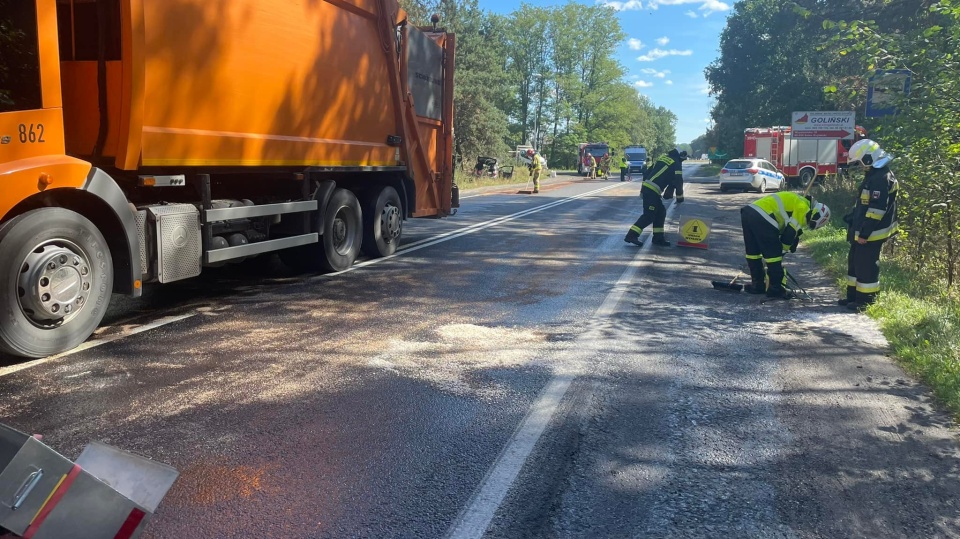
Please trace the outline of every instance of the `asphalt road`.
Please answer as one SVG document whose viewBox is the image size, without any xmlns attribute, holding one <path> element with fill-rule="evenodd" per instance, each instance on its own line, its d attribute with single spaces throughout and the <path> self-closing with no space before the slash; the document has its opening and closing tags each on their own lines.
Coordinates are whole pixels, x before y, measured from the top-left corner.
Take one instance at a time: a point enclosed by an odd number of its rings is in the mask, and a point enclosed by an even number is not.
<svg viewBox="0 0 960 539">
<path fill-rule="evenodd" d="M 144 535 L 151 538 L 498 537 L 960 537 L 957 432 L 927 392 L 892 363 L 872 321 L 835 307 L 835 288 L 800 251 L 787 263 L 812 295 L 812 301 L 764 302 L 762 298 L 711 290 L 710 279 L 732 279 L 743 263 L 738 209 L 758 195 L 719 192 L 713 180 L 692 180 L 684 204 L 671 208 L 667 224 L 673 240 L 680 216 L 708 219 L 712 227 L 707 250 L 628 246 L 621 237 L 639 214 L 639 184 L 561 177 L 548 182 L 539 195 L 519 195 L 506 187 L 465 194 L 460 214 L 446 220 L 408 220 L 401 254 L 335 275 L 292 275 L 276 262 L 224 268 L 192 281 L 150 289 L 142 300 L 116 299 L 103 328 L 84 349 L 56 358 L 27 363 L 0 362 L 0 418 L 20 430 L 42 433 L 46 442 L 72 459 L 93 439 L 173 465 L 182 473 Z"/>
</svg>

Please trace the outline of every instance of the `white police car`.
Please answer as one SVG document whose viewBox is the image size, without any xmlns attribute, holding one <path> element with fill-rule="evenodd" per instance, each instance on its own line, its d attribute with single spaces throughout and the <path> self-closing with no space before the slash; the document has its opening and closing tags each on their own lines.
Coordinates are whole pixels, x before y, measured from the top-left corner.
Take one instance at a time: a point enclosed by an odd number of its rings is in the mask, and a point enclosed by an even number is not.
<svg viewBox="0 0 960 539">
<path fill-rule="evenodd" d="M 769 190 L 779 190 L 785 181 L 784 175 L 771 163 L 763 159 L 751 158 L 735 159 L 727 162 L 721 170 L 719 182 L 720 190 L 725 192 L 731 189 L 752 190 L 763 193 Z"/>
</svg>

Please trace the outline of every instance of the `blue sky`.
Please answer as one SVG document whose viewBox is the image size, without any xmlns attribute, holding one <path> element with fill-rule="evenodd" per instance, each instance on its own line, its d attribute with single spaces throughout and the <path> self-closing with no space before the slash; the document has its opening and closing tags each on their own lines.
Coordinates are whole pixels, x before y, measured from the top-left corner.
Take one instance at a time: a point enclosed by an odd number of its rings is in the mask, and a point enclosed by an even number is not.
<svg viewBox="0 0 960 539">
<path fill-rule="evenodd" d="M 626 69 L 628 80 L 641 93 L 650 97 L 655 104 L 672 110 L 678 117 L 677 142 L 689 142 L 707 129 L 711 99 L 707 96 L 704 68 L 718 56 L 719 36 L 723 29 L 733 1 L 707 0 L 596 0 L 616 8 L 621 26 L 629 38 L 618 48 L 618 58 Z M 507 14 L 520 6 L 517 0 L 479 0 L 483 9 L 498 13 Z M 526 0 L 528 4 L 540 6 L 555 6 L 562 2 L 545 0 Z M 581 31 L 575 24 L 571 24 L 572 31 Z"/>
</svg>

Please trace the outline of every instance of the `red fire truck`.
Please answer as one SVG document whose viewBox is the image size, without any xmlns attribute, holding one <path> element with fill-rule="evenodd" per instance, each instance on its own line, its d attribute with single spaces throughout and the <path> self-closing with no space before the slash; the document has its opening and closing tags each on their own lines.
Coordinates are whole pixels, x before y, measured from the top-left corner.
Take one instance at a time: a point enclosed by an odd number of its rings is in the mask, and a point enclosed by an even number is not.
<svg viewBox="0 0 960 539">
<path fill-rule="evenodd" d="M 578 155 L 578 174 L 585 175 L 589 173 L 590 166 L 589 163 L 589 155 L 593 155 L 598 164 L 603 155 L 610 153 L 609 146 L 606 142 L 598 142 L 596 143 L 580 143 Z"/>
<path fill-rule="evenodd" d="M 836 138 L 793 138 L 789 125 L 760 128 L 749 128 L 745 129 L 744 150 L 744 158 L 760 158 L 770 161 L 786 176 L 788 185 L 797 186 L 807 185 L 814 177 L 821 178 L 826 175 L 841 172 L 846 169 L 849 147 L 855 141 L 866 137 L 866 132 L 862 127 L 856 126 L 853 140 L 844 140 Z"/>
</svg>

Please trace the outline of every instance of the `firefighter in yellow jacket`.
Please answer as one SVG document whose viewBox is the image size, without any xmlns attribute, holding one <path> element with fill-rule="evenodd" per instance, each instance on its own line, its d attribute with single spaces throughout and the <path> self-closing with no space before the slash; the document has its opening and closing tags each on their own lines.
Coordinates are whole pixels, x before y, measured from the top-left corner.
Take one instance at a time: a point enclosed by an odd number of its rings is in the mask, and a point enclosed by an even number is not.
<svg viewBox="0 0 960 539">
<path fill-rule="evenodd" d="M 858 197 L 851 213 L 844 218 L 848 225 L 847 239 L 850 243 L 846 297 L 838 302 L 852 310 L 861 311 L 874 302 L 880 287 L 879 278 L 879 259 L 883 243 L 898 231 L 897 214 L 898 183 L 888 166 L 893 157 L 885 152 L 875 141 L 865 139 L 852 144 L 849 153 L 849 163 L 859 162 L 867 168 L 863 182 L 859 186 Z"/>
<path fill-rule="evenodd" d="M 830 217 L 830 210 L 823 203 L 816 203 L 807 198 L 792 192 L 780 192 L 763 197 L 741 209 L 742 228 L 747 260 L 752 282 L 744 287 L 746 291 L 753 294 L 765 294 L 772 298 L 786 299 L 790 297 L 785 289 L 786 275 L 782 265 L 783 255 L 786 251 L 795 252 L 804 228 L 817 229 L 826 224 Z"/>
<path fill-rule="evenodd" d="M 542 160 L 540 155 L 532 149 L 528 149 L 526 153 L 531 162 L 528 166 L 534 186 L 533 192 L 534 194 L 539 193 L 540 179 L 543 168 Z"/>
</svg>

